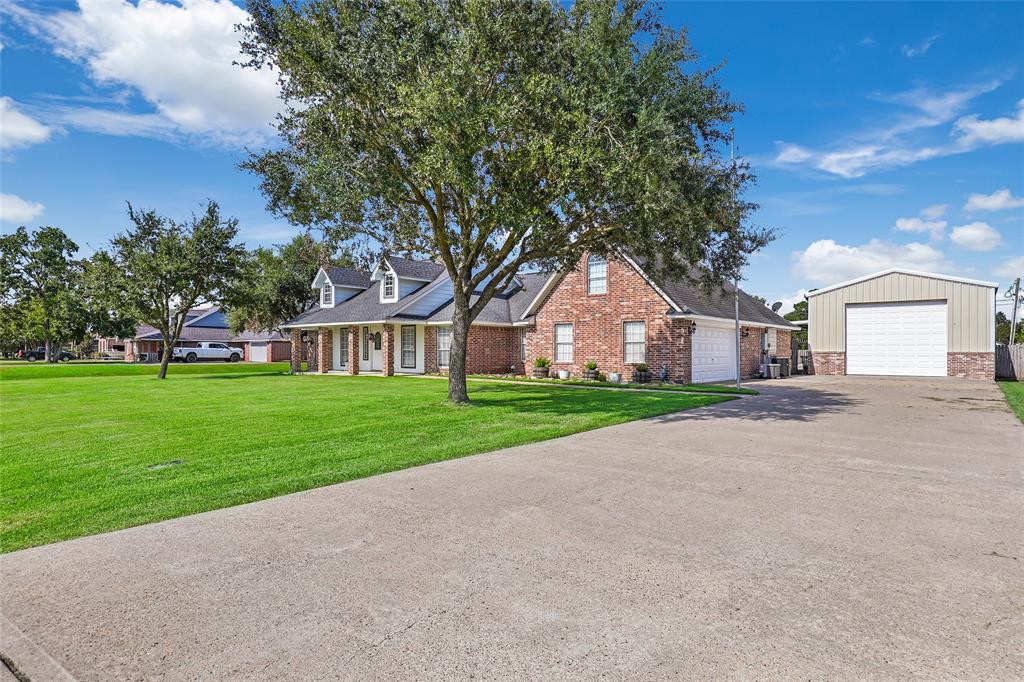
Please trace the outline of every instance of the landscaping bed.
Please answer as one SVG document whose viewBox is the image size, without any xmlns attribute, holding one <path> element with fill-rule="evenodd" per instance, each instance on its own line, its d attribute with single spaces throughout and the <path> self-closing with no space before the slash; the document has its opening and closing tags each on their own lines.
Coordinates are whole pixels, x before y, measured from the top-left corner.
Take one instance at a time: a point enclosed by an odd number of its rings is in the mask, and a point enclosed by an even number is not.
<svg viewBox="0 0 1024 682">
<path fill-rule="evenodd" d="M 516 375 L 493 375 L 473 374 L 470 378 L 516 382 L 524 382 L 554 386 L 561 385 L 631 389 L 688 392 L 733 394 L 744 395 L 759 395 L 757 390 L 746 388 L 735 389 L 735 386 L 729 386 L 718 384 L 683 384 L 654 382 L 646 383 L 618 383 L 585 379 L 574 379 L 538 378 Z"/>
</svg>

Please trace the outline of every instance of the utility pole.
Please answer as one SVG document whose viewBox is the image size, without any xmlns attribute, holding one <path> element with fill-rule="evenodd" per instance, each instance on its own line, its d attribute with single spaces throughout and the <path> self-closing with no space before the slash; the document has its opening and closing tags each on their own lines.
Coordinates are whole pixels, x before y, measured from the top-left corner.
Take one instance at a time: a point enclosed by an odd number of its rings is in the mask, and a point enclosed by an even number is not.
<svg viewBox="0 0 1024 682">
<path fill-rule="evenodd" d="M 735 385 L 737 389 L 741 389 L 741 339 L 739 315 L 739 297 L 738 293 L 739 289 L 739 273 L 737 272 L 734 277 L 734 308 L 735 330 Z M 730 128 L 730 152 L 732 171 L 735 175 L 735 133 L 734 128 Z M 735 202 L 735 184 L 733 181 L 733 198 Z"/>
<path fill-rule="evenodd" d="M 1014 344 L 1016 337 L 1017 314 L 1020 297 L 1020 290 L 1021 278 L 1017 277 L 1014 282 L 1012 289 L 1013 305 L 1010 328 L 1007 343 L 1008 346 Z"/>
</svg>

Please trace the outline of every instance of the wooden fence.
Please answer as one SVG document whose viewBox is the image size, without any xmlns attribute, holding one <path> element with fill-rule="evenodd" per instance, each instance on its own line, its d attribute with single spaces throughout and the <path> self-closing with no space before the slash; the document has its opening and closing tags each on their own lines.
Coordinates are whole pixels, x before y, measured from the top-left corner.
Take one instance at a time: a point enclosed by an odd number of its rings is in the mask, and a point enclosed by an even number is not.
<svg viewBox="0 0 1024 682">
<path fill-rule="evenodd" d="M 997 344 L 995 356 L 996 363 L 996 379 L 1002 379 L 1024 381 L 1024 344 L 1004 345 L 1006 344 Z"/>
</svg>

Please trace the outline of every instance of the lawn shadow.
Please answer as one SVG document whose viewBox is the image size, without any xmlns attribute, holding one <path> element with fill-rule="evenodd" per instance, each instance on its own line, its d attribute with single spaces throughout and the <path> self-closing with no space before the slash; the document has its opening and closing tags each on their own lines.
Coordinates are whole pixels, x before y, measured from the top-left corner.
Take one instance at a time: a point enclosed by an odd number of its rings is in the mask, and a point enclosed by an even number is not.
<svg viewBox="0 0 1024 682">
<path fill-rule="evenodd" d="M 863 401 L 844 394 L 815 387 L 774 385 L 769 387 L 759 387 L 760 395 L 709 406 L 703 409 L 675 413 L 652 418 L 666 422 L 719 419 L 726 417 L 758 421 L 778 421 L 811 422 L 821 417 L 854 409 Z"/>
</svg>

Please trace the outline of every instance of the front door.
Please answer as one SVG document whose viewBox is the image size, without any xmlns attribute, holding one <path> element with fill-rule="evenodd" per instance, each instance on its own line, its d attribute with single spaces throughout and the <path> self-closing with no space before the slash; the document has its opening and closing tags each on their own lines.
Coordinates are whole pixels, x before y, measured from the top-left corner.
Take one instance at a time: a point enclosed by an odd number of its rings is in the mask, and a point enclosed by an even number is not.
<svg viewBox="0 0 1024 682">
<path fill-rule="evenodd" d="M 384 365 L 382 337 L 383 327 L 379 325 L 375 326 L 365 326 L 361 327 L 360 341 L 361 345 L 360 354 L 360 370 L 366 372 L 383 371 Z"/>
</svg>

